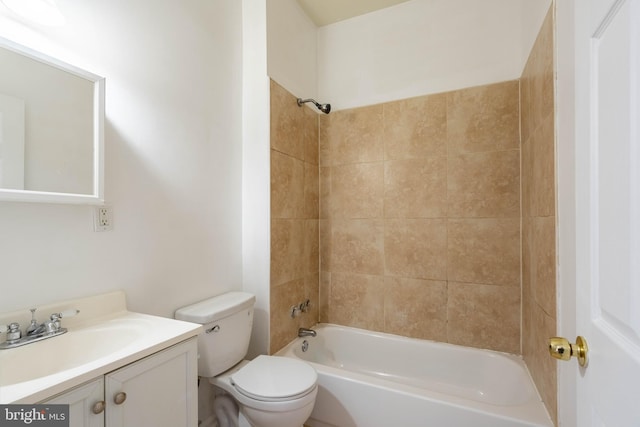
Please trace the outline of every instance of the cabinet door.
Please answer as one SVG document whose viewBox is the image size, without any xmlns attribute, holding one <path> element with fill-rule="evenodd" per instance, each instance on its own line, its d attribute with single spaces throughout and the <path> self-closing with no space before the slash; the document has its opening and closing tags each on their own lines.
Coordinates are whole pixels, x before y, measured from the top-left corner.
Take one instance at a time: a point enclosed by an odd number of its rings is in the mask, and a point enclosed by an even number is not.
<svg viewBox="0 0 640 427">
<path fill-rule="evenodd" d="M 88 383 L 76 387 L 41 403 L 58 404 L 69 404 L 69 427 L 104 427 L 104 383 L 103 376 Z"/>
<path fill-rule="evenodd" d="M 106 423 L 108 427 L 131 427 L 135 426 L 172 427 L 197 427 L 197 354 L 196 337 L 188 340 L 110 373 L 105 377 Z"/>
</svg>

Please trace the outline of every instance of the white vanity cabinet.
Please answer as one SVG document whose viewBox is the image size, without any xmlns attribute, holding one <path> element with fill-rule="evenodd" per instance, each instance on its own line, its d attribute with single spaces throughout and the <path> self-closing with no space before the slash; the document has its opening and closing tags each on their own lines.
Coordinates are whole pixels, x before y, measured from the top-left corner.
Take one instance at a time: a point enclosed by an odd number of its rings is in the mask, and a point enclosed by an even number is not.
<svg viewBox="0 0 640 427">
<path fill-rule="evenodd" d="M 104 427 L 105 423 L 104 416 L 104 378 L 100 377 L 88 383 L 76 387 L 51 399 L 47 400 L 41 403 L 62 404 L 69 404 L 69 411 L 70 427 Z"/>
<path fill-rule="evenodd" d="M 198 422 L 197 413 L 197 350 L 196 337 L 119 369 L 105 376 L 106 418 L 108 427 L 152 426 L 157 427 L 196 427 Z"/>
<path fill-rule="evenodd" d="M 197 415 L 197 342 L 195 337 L 129 364 L 57 396 L 42 403 L 62 403 L 70 405 L 70 427 L 131 427 L 135 426 L 172 427 L 196 427 L 198 422 Z M 104 401 L 103 408 L 99 406 Z"/>
</svg>

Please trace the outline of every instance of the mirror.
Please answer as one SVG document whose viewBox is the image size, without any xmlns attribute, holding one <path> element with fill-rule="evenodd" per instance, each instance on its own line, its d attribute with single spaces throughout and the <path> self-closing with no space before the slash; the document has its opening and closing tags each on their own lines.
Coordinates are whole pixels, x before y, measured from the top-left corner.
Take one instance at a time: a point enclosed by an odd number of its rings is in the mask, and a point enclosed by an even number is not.
<svg viewBox="0 0 640 427">
<path fill-rule="evenodd" d="M 105 82 L 103 78 L 0 37 L 0 200 L 36 202 L 98 204 L 103 204 L 104 103 Z"/>
</svg>

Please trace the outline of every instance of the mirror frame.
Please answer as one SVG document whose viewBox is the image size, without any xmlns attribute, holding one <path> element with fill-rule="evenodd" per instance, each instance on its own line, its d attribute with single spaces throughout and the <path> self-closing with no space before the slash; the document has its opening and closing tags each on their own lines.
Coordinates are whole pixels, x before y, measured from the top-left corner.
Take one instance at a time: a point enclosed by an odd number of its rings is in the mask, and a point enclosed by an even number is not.
<svg viewBox="0 0 640 427">
<path fill-rule="evenodd" d="M 26 190 L 0 189 L 0 201 L 27 202 L 58 203 L 104 205 L 104 145 L 105 101 L 105 78 L 94 74 L 4 38 L 0 37 L 0 48 L 4 48 L 32 59 L 93 82 L 94 86 L 93 102 L 94 106 L 93 127 L 93 194 L 85 194 L 35 191 Z"/>
</svg>

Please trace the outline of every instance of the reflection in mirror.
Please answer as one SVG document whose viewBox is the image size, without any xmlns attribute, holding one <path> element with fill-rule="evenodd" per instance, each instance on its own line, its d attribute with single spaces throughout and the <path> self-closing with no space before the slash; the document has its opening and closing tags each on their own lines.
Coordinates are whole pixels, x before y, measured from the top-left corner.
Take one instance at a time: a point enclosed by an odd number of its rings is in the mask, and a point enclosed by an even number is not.
<svg viewBox="0 0 640 427">
<path fill-rule="evenodd" d="M 0 200 L 99 204 L 103 202 L 103 137 L 104 115 L 104 79 L 95 75 L 0 38 Z"/>
</svg>

